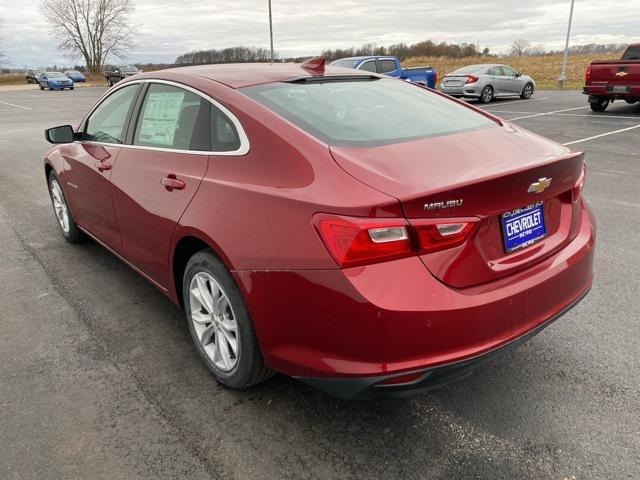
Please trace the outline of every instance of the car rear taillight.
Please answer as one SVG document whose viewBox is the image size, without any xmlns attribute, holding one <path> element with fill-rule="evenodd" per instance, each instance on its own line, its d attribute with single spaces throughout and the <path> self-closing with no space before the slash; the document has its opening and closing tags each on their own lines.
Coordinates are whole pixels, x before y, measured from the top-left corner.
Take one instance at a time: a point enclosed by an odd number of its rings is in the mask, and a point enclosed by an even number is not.
<svg viewBox="0 0 640 480">
<path fill-rule="evenodd" d="M 466 75 L 467 79 L 465 82 L 465 84 L 474 83 L 478 81 L 479 77 L 474 75 Z"/>
<path fill-rule="evenodd" d="M 317 214 L 314 218 L 315 225 L 330 253 L 341 267 L 348 267 L 405 257 L 413 254 L 413 247 L 407 231 L 408 223 L 403 219 L 391 219 L 346 217 L 333 215 Z"/>
<path fill-rule="evenodd" d="M 419 254 L 425 254 L 457 246 L 465 242 L 475 225 L 475 221 L 443 223 L 439 220 L 435 224 L 433 220 L 424 221 L 412 221 L 412 226 L 416 233 Z"/>
<path fill-rule="evenodd" d="M 406 219 L 392 218 L 372 218 L 350 217 L 326 214 L 315 214 L 314 223 L 325 245 L 339 266 L 344 268 L 403 258 L 416 255 L 430 253 L 460 245 L 468 238 L 477 220 L 472 218 L 461 221 L 433 220 L 411 220 L 411 224 Z"/>
<path fill-rule="evenodd" d="M 574 201 L 578 200 L 580 198 L 584 185 L 586 174 L 586 165 L 583 165 L 583 168 L 581 173 L 572 190 L 572 197 Z"/>
<path fill-rule="evenodd" d="M 585 85 L 590 85 L 591 79 L 592 68 L 591 65 L 588 65 L 585 72 Z"/>
</svg>

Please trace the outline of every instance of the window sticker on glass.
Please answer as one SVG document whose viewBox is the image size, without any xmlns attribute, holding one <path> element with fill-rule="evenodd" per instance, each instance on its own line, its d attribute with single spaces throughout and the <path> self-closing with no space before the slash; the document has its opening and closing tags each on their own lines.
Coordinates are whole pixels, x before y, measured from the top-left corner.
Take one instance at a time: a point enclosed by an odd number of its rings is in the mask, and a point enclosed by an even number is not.
<svg viewBox="0 0 640 480">
<path fill-rule="evenodd" d="M 145 106 L 141 122 L 139 133 L 139 140 L 143 142 L 158 145 L 170 146 L 173 145 L 178 121 L 182 107 L 185 93 L 177 91 L 175 92 L 149 92 L 145 102 Z"/>
</svg>

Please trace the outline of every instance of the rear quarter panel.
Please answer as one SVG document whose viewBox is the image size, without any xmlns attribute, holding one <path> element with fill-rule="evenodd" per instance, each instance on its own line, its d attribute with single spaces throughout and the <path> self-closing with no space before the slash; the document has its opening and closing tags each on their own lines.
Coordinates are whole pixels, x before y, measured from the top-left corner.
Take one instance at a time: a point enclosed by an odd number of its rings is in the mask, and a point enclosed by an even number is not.
<svg viewBox="0 0 640 480">
<path fill-rule="evenodd" d="M 175 236 L 174 245 L 187 231 L 197 236 L 197 232 L 212 240 L 220 255 L 231 270 L 300 269 L 335 269 L 336 265 L 321 241 L 312 223 L 312 216 L 318 212 L 340 213 L 359 216 L 401 216 L 402 212 L 396 199 L 372 189 L 344 172 L 332 159 L 328 147 L 249 98 L 226 87 L 212 89 L 209 85 L 209 94 L 220 101 L 236 115 L 249 138 L 250 152 L 242 156 L 209 156 L 209 167 L 197 193 L 181 220 Z"/>
</svg>

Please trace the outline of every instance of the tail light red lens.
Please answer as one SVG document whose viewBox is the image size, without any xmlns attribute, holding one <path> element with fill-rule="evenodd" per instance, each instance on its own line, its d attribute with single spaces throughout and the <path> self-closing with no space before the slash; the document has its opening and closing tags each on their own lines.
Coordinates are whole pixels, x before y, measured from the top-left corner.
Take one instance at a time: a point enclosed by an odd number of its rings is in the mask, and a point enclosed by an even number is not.
<svg viewBox="0 0 640 480">
<path fill-rule="evenodd" d="M 317 214 L 314 218 L 314 223 L 330 253 L 341 267 L 348 267 L 405 257 L 413 254 L 413 247 L 407 229 L 407 222 L 403 219 L 391 219 L 347 217 L 333 215 Z"/>
<path fill-rule="evenodd" d="M 418 254 L 425 254 L 458 246 L 465 242 L 473 230 L 476 223 L 474 220 L 468 221 L 460 221 L 443 223 L 439 219 L 437 224 L 432 221 L 412 221 L 412 228 L 416 231 Z"/>
<path fill-rule="evenodd" d="M 585 85 L 590 85 L 591 79 L 591 65 L 588 65 L 585 72 Z"/>
<path fill-rule="evenodd" d="M 479 77 L 474 75 L 466 75 L 467 79 L 465 82 L 465 84 L 474 83 L 478 81 Z"/>
<path fill-rule="evenodd" d="M 477 219 L 463 219 L 459 221 L 435 220 L 414 220 L 410 223 L 403 219 L 393 218 L 370 218 L 352 217 L 324 214 L 315 214 L 314 223 L 325 245 L 340 267 L 344 268 L 374 263 L 434 252 L 460 245 L 470 236 Z"/>
</svg>

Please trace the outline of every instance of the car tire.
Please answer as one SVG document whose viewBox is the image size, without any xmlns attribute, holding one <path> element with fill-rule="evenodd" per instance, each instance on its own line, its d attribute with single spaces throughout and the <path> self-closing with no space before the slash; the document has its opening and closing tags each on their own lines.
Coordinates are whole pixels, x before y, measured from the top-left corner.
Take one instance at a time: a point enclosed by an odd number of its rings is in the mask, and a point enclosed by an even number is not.
<svg viewBox="0 0 640 480">
<path fill-rule="evenodd" d="M 78 243 L 86 239 L 85 235 L 78 227 L 73 219 L 65 196 L 59 181 L 53 171 L 50 171 L 48 178 L 48 189 L 52 204 L 59 228 L 65 240 L 71 243 Z"/>
<path fill-rule="evenodd" d="M 183 301 L 188 327 L 197 350 L 205 364 L 219 382 L 231 389 L 244 389 L 264 381 L 274 373 L 265 366 L 250 317 L 240 291 L 228 270 L 211 250 L 207 249 L 194 254 L 187 263 L 183 278 Z"/>
<path fill-rule="evenodd" d="M 485 86 L 482 91 L 479 99 L 480 103 L 489 103 L 493 100 L 494 96 L 494 91 L 492 87 L 490 86 Z"/>
<path fill-rule="evenodd" d="M 74 87 L 70 87 L 69 90 L 74 90 Z"/>
<path fill-rule="evenodd" d="M 521 99 L 530 99 L 533 95 L 535 89 L 532 83 L 527 83 L 523 89 L 521 96 L 520 94 Z"/>
<path fill-rule="evenodd" d="M 608 107 L 610 103 L 610 100 L 605 98 L 600 98 L 594 103 L 590 103 L 591 110 L 595 112 L 604 112 Z"/>
<path fill-rule="evenodd" d="M 108 79 L 108 83 L 109 87 L 112 87 L 114 84 L 111 79 Z"/>
<path fill-rule="evenodd" d="M 44 88 L 41 84 L 40 86 L 40 90 L 44 90 Z"/>
</svg>

